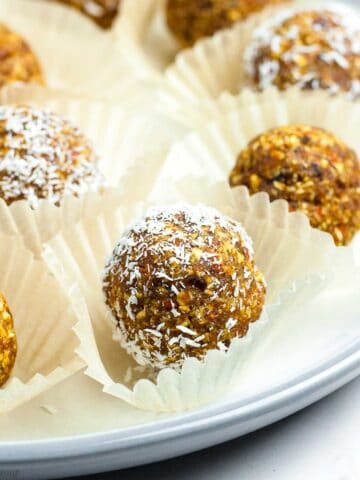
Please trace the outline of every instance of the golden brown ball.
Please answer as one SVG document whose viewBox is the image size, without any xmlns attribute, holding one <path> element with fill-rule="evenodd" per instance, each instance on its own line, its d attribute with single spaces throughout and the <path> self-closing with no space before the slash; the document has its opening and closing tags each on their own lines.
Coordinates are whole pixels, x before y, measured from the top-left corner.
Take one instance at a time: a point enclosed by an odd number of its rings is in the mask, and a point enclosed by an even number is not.
<svg viewBox="0 0 360 480">
<path fill-rule="evenodd" d="M 210 36 L 219 30 L 230 27 L 235 23 L 246 19 L 248 16 L 261 10 L 266 6 L 275 5 L 283 2 L 285 0 L 167 0 L 166 17 L 167 15 L 167 23 L 170 29 L 184 47 L 192 46 L 199 38 Z"/>
<path fill-rule="evenodd" d="M 10 376 L 15 363 L 17 352 L 17 342 L 14 327 L 13 318 L 6 300 L 3 294 L 0 291 L 0 387 L 6 383 Z"/>
<path fill-rule="evenodd" d="M 297 85 L 303 89 L 324 89 L 333 94 L 340 92 L 346 92 L 351 99 L 357 98 L 360 94 L 360 17 L 357 13 L 332 7 L 335 9 L 301 11 L 296 13 L 289 11 L 280 14 L 257 29 L 245 55 L 246 70 L 251 82 L 261 90 L 273 85 L 277 86 L 280 90 L 284 90 L 293 85 Z"/>
<path fill-rule="evenodd" d="M 331 233 L 337 245 L 347 245 L 360 228 L 360 164 L 356 153 L 331 133 L 319 128 L 301 125 L 294 125 L 271 129 L 253 139 L 239 155 L 230 176 L 230 186 L 246 185 L 252 193 L 263 191 L 267 192 L 272 200 L 279 199 L 287 200 L 291 211 L 299 210 L 309 217 L 312 226 Z"/>
<path fill-rule="evenodd" d="M 210 349 L 227 350 L 232 339 L 243 336 L 247 333 L 250 323 L 258 319 L 262 311 L 265 298 L 265 287 L 263 277 L 254 263 L 251 241 L 241 225 L 213 209 L 202 206 L 176 205 L 169 207 L 151 209 L 123 235 L 106 264 L 103 285 L 106 302 L 112 313 L 115 327 L 115 339 L 142 365 L 147 365 L 160 369 L 168 366 L 179 369 L 187 357 L 202 359 Z"/>
<path fill-rule="evenodd" d="M 43 84 L 44 80 L 41 68 L 38 60 L 36 56 L 29 46 L 21 36 L 7 28 L 4 24 L 0 24 L 0 87 L 10 83 L 21 82 L 28 83 L 32 82 L 36 83 Z"/>
<path fill-rule="evenodd" d="M 45 199 L 56 205 L 60 205 L 65 195 L 80 196 L 87 191 L 99 191 L 103 183 L 103 177 L 99 172 L 96 165 L 97 158 L 89 141 L 80 131 L 66 120 L 55 114 L 28 106 L 0 106 L 0 196 L 8 205 L 18 200 L 26 200 L 32 208 L 37 208 L 40 199 Z"/>
</svg>

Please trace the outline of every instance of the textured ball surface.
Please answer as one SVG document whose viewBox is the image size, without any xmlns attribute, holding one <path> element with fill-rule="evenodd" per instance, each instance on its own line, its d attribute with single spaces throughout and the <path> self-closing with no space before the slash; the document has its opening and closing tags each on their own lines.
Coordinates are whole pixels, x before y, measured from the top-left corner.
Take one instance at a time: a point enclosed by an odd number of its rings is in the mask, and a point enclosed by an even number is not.
<svg viewBox="0 0 360 480">
<path fill-rule="evenodd" d="M 263 191 L 267 192 L 272 200 L 279 199 L 287 199 L 291 211 L 299 210 L 308 216 L 313 227 L 329 232 L 338 245 L 347 245 L 360 228 L 360 164 L 357 154 L 331 133 L 319 128 L 298 125 L 271 129 L 253 139 L 239 155 L 235 166 L 230 175 L 230 186 L 246 185 L 252 193 Z"/>
<path fill-rule="evenodd" d="M 261 10 L 267 6 L 281 3 L 285 0 L 200 0 L 196 1 L 192 0 L 168 0 L 166 13 L 168 26 L 178 39 L 183 46 L 192 46 L 199 38 L 210 36 L 219 30 L 230 27 L 235 23 L 246 19 L 248 16 Z"/>
<path fill-rule="evenodd" d="M 115 337 L 140 365 L 148 365 L 158 369 L 166 367 L 180 368 L 184 360 L 189 357 L 203 358 L 209 350 L 216 349 L 226 351 L 232 339 L 243 336 L 247 333 L 250 323 L 258 319 L 263 308 L 265 297 L 265 287 L 263 277 L 253 262 L 252 242 L 241 225 L 210 208 L 199 206 L 177 205 L 170 207 L 152 209 L 126 232 L 118 243 L 106 265 L 103 283 L 106 302 L 112 313 L 115 326 Z"/>
<path fill-rule="evenodd" d="M 353 99 L 360 95 L 360 16 L 355 12 L 340 9 L 330 10 L 303 11 L 295 13 L 288 11 L 269 21 L 255 31 L 252 41 L 245 53 L 245 61 L 247 73 L 252 83 L 262 90 L 272 85 L 277 86 L 280 90 L 284 90 L 293 85 L 297 85 L 301 88 L 309 90 L 324 89 L 333 94 L 340 92 L 347 92 L 348 96 Z"/>
<path fill-rule="evenodd" d="M 43 84 L 44 82 L 42 71 L 37 58 L 29 46 L 21 36 L 7 28 L 4 24 L 0 24 L 0 88 L 6 84 L 17 82 L 23 82 L 27 83 L 32 82 Z"/>
<path fill-rule="evenodd" d="M 17 342 L 14 327 L 13 318 L 6 300 L 3 294 L 0 292 L 0 387 L 4 385 L 9 378 L 15 363 L 17 352 Z"/>
<path fill-rule="evenodd" d="M 32 208 L 37 208 L 40 199 L 46 199 L 58 206 L 65 195 L 79 196 L 89 190 L 98 191 L 104 181 L 96 166 L 97 158 L 89 141 L 79 130 L 64 119 L 52 113 L 27 106 L 0 106 L 0 196 L 8 205 L 18 200 L 26 200 Z"/>
</svg>

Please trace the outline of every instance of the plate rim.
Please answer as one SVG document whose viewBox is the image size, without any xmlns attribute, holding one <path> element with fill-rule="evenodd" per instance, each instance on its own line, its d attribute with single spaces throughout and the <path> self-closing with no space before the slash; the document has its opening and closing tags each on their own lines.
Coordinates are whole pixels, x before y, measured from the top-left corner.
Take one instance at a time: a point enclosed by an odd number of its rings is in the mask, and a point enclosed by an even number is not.
<svg viewBox="0 0 360 480">
<path fill-rule="evenodd" d="M 47 439 L 0 442 L 0 465 L 17 462 L 17 468 L 24 464 L 31 464 L 62 459 L 71 459 L 90 456 L 96 454 L 108 454 L 116 451 L 149 446 L 166 441 L 173 441 L 189 434 L 197 434 L 217 428 L 225 428 L 227 422 L 237 422 L 253 416 L 261 417 L 272 411 L 278 411 L 285 404 L 293 401 L 299 403 L 299 396 L 303 399 L 300 406 L 291 410 L 290 415 L 312 403 L 305 400 L 310 396 L 319 391 L 325 391 L 315 401 L 336 390 L 360 375 L 360 338 L 355 338 L 352 342 L 335 355 L 315 367 L 304 372 L 292 379 L 264 392 L 246 398 L 220 402 L 203 407 L 199 410 L 178 414 L 173 418 L 156 421 L 134 426 L 102 432 L 89 433 L 66 437 L 58 437 Z"/>
</svg>

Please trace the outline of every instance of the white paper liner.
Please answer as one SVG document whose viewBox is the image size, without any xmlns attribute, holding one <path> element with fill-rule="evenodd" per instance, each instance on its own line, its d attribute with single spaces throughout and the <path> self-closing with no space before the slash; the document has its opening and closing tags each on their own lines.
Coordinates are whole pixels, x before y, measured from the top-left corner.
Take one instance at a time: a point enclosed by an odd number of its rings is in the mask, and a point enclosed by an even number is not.
<svg viewBox="0 0 360 480">
<path fill-rule="evenodd" d="M 167 28 L 165 23 L 164 10 L 165 0 L 142 0 L 140 9 L 138 3 L 131 0 L 122 0 L 121 14 L 115 22 L 113 29 L 116 36 L 119 47 L 124 43 L 124 39 L 128 38 L 129 55 L 135 55 L 135 62 L 138 61 L 138 69 L 148 69 L 151 71 L 159 73 L 163 71 L 174 58 L 175 54 L 179 51 L 179 45 Z"/>
<path fill-rule="evenodd" d="M 146 171 L 150 163 L 152 167 L 156 167 L 155 159 L 163 155 L 174 141 L 180 138 L 186 133 L 187 129 L 175 119 L 172 120 L 154 108 L 151 104 L 138 108 L 130 107 L 121 103 L 85 99 L 74 96 L 63 90 L 52 89 L 32 85 L 8 86 L 0 90 L 0 104 L 28 104 L 38 108 L 46 109 L 63 116 L 81 129 L 92 142 L 99 159 L 98 166 L 110 187 L 115 187 L 122 183 L 129 170 L 140 166 Z"/>
<path fill-rule="evenodd" d="M 358 232 L 353 241 L 352 244 L 354 251 L 355 261 L 356 265 L 360 267 L 360 232 Z"/>
<path fill-rule="evenodd" d="M 197 129 L 172 146 L 158 173 L 157 185 L 170 186 L 166 195 L 172 195 L 172 183 L 190 175 L 207 176 L 213 181 L 227 181 L 239 153 L 254 137 L 271 128 L 291 124 L 305 124 L 323 128 L 334 133 L 356 152 L 360 159 L 360 139 L 356 126 L 360 124 L 360 103 L 347 101 L 342 95 L 330 99 L 325 92 L 304 92 L 294 88 L 286 92 L 279 92 L 275 89 L 270 89 L 258 95 L 246 92 L 237 96 L 224 95 L 217 101 L 204 102 L 199 110 L 188 111 L 184 116 L 180 111 L 176 113 L 177 118 Z M 356 258 L 360 258 L 360 248 L 359 233 L 354 239 L 352 243 Z M 206 119 L 210 122 L 203 126 Z M 247 102 L 250 94 L 251 102 Z M 173 167 L 181 164 L 181 168 Z"/>
<path fill-rule="evenodd" d="M 114 202 L 118 203 L 120 198 L 124 202 L 124 197 L 119 190 L 108 189 L 101 195 L 91 192 L 87 193 L 80 198 L 66 197 L 61 207 L 57 207 L 46 201 L 40 202 L 39 207 L 33 211 L 25 201 L 20 201 L 16 202 L 10 206 L 7 206 L 4 201 L 0 199 L 0 219 L 1 231 L 8 235 L 22 238 L 27 248 L 38 258 L 41 254 L 43 243 L 49 240 L 58 233 L 61 229 L 69 227 L 83 218 L 97 214 L 96 208 L 99 206 L 100 199 L 103 199 L 106 203 L 110 204 Z"/>
<path fill-rule="evenodd" d="M 304 124 L 324 128 L 335 134 L 360 155 L 360 138 L 357 130 L 360 120 L 360 103 L 347 101 L 342 95 L 330 99 L 325 92 L 303 92 L 294 87 L 286 92 L 280 92 L 272 88 L 260 94 L 253 94 L 247 91 L 237 96 L 223 95 L 219 100 L 205 102 L 197 109 L 189 107 L 186 111 L 177 111 L 174 115 L 181 121 L 192 127 L 194 131 L 172 146 L 159 174 L 159 181 L 179 178 L 190 175 L 208 175 L 213 181 L 226 180 L 235 164 L 237 156 L 252 138 L 270 128 L 292 124 Z M 181 168 L 173 167 L 181 164 Z"/>
<path fill-rule="evenodd" d="M 166 0 L 143 0 L 140 9 L 138 3 L 131 0 L 122 0 L 121 14 L 116 21 L 113 27 L 119 46 L 123 44 L 124 38 L 128 38 L 130 42 L 129 46 L 130 50 L 137 58 L 140 67 L 140 62 L 145 67 L 151 69 L 156 72 L 162 72 L 174 61 L 175 57 L 181 50 L 181 46 L 176 38 L 167 26 L 165 9 L 166 7 Z M 285 5 L 278 7 L 268 7 L 258 13 L 253 14 L 250 18 L 254 21 L 258 21 L 265 16 L 265 18 Z"/>
<path fill-rule="evenodd" d="M 185 50 L 177 56 L 174 63 L 168 67 L 165 73 L 165 80 L 163 86 L 163 98 L 168 102 L 180 106 L 187 102 L 197 104 L 206 99 L 216 99 L 225 91 L 235 95 L 249 84 L 244 69 L 244 53 L 251 39 L 254 30 L 265 20 L 271 17 L 281 9 L 300 10 L 307 8 L 333 7 L 335 3 L 330 5 L 328 1 L 297 0 L 293 6 L 278 7 L 267 10 L 251 17 L 244 22 L 238 24 L 231 29 L 221 31 L 210 38 L 199 41 L 192 49 Z"/>
<path fill-rule="evenodd" d="M 0 288 L 8 301 L 13 316 L 18 342 L 18 353 L 14 369 L 9 380 L 0 390 L 0 413 L 8 412 L 71 376 L 84 367 L 84 362 L 76 355 L 75 350 L 79 342 L 71 328 L 77 323 L 88 320 L 87 311 L 78 289 L 74 282 L 62 287 L 51 274 L 45 263 L 35 259 L 22 243 L 20 237 L 11 237 L 0 233 Z"/>
<path fill-rule="evenodd" d="M 137 112 L 131 108 L 126 108 L 119 104 L 111 104 L 107 102 L 77 98 L 62 91 L 33 86 L 16 87 L 10 86 L 0 91 L 0 104 L 29 104 L 36 107 L 46 109 L 63 116 L 81 129 L 92 142 L 99 159 L 98 165 L 108 184 L 113 187 L 118 185 L 126 174 L 127 170 L 131 167 L 145 155 L 145 150 L 142 145 L 150 143 L 153 137 L 153 132 L 158 126 L 159 122 L 153 114 L 154 125 L 150 125 L 149 114 L 141 110 Z M 168 132 L 169 138 L 173 138 L 172 134 Z"/>
<path fill-rule="evenodd" d="M 162 107 L 168 116 L 189 129 L 197 130 L 212 122 L 219 122 L 221 116 L 232 113 L 239 115 L 243 108 L 245 110 L 241 113 L 242 123 L 245 129 L 248 122 L 252 125 L 264 121 L 256 117 L 267 115 L 266 122 L 274 125 L 280 125 L 284 122 L 291 123 L 301 122 L 311 125 L 317 125 L 326 128 L 327 123 L 334 131 L 344 131 L 340 121 L 338 127 L 334 130 L 334 111 L 338 109 L 344 109 L 344 114 L 357 115 L 358 102 L 352 102 L 344 95 L 340 94 L 329 99 L 328 93 L 322 90 L 312 91 L 303 91 L 296 87 L 292 87 L 282 93 L 273 86 L 259 93 L 247 88 L 243 89 L 241 93 L 235 96 L 226 92 L 222 93 L 218 99 L 205 99 L 198 104 L 192 102 L 178 103 L 176 99 L 168 97 L 165 90 L 159 89 L 157 93 Z M 351 126 L 353 132 L 355 125 L 351 125 L 352 116 L 344 118 L 347 127 Z M 329 120 L 326 119 L 329 113 Z"/>
<path fill-rule="evenodd" d="M 105 32 L 100 29 L 92 22 L 75 10 L 54 2 L 30 0 L 0 0 L 0 21 L 22 35 L 39 58 L 44 74 L 46 85 L 55 88 L 67 89 L 77 93 L 99 98 L 107 98 L 113 100 L 124 98 L 124 88 L 129 86 L 129 82 L 134 80 L 131 58 L 123 55 L 122 48 L 118 47 L 111 32 Z"/>
<path fill-rule="evenodd" d="M 306 218 L 300 214 L 288 214 L 286 202 L 270 203 L 267 196 L 263 194 L 249 197 L 245 188 L 232 190 L 224 183 L 207 187 L 208 179 L 188 179 L 172 187 L 173 195 L 171 199 L 163 191 L 162 186 L 152 192 L 150 201 L 142 202 L 131 201 L 110 207 L 102 202 L 102 212 L 63 231 L 45 245 L 43 257 L 51 266 L 53 272 L 61 282 L 77 281 L 86 300 L 92 321 L 93 329 L 84 323 L 74 328 L 81 342 L 77 352 L 88 365 L 86 373 L 103 385 L 104 392 L 124 400 L 139 408 L 158 411 L 177 411 L 198 406 L 226 393 L 234 381 L 238 382 L 238 376 L 248 354 L 257 344 L 261 345 L 263 327 L 277 319 L 286 304 L 281 293 L 290 289 L 292 297 L 301 305 L 316 294 L 317 289 L 323 288 L 331 271 L 339 264 L 349 269 L 352 258 L 349 249 L 337 249 L 329 236 L 311 228 Z M 267 307 L 261 320 L 254 323 L 245 338 L 235 341 L 228 354 L 216 351 L 210 352 L 204 363 L 190 358 L 185 363 L 180 374 L 171 369 L 164 369 L 153 382 L 146 378 L 149 372 L 137 371 L 135 363 L 112 339 L 112 330 L 109 314 L 104 302 L 101 286 L 101 273 L 106 259 L 126 226 L 143 212 L 152 203 L 166 204 L 170 201 L 198 201 L 199 196 L 202 203 L 207 203 L 241 221 L 253 237 L 257 263 L 264 273 L 268 283 Z"/>
<path fill-rule="evenodd" d="M 62 91 L 33 86 L 9 87 L 0 90 L 0 104 L 28 104 L 58 113 L 80 128 L 92 142 L 99 159 L 98 166 L 104 176 L 109 188 L 105 188 L 105 193 L 110 190 L 109 196 L 112 196 L 111 189 L 119 186 L 119 195 L 124 193 L 125 199 L 136 194 L 146 196 L 146 189 L 141 179 L 146 177 L 149 181 L 160 167 L 155 159 L 161 160 L 174 140 L 182 135 L 183 130 L 173 121 L 165 120 L 154 112 L 135 112 L 131 109 L 101 101 L 90 101 L 73 97 Z M 0 198 L 0 222 L 3 231 L 12 234 L 20 234 L 25 238 L 26 246 L 38 255 L 43 241 L 48 240 L 61 228 L 78 221 L 84 210 L 91 211 L 83 205 L 92 204 L 95 194 L 91 194 L 79 200 L 66 199 L 61 208 L 55 207 L 44 200 L 36 211 L 30 209 L 25 201 L 17 202 L 8 207 Z M 138 181 L 128 189 L 126 179 L 137 165 Z M 157 141 L 153 140 L 157 134 Z"/>
</svg>

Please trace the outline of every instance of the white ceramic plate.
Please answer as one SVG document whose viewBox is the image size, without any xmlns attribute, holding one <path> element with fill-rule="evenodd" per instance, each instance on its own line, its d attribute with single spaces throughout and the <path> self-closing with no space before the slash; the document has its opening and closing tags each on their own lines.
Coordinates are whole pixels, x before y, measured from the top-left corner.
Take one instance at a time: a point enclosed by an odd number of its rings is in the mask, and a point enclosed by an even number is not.
<svg viewBox="0 0 360 480">
<path fill-rule="evenodd" d="M 139 411 L 116 399 L 102 393 L 100 387 L 81 373 L 11 413 L 0 417 L 0 480 L 29 479 L 39 480 L 94 473 L 129 467 L 166 459 L 198 450 L 238 437 L 279 420 L 309 405 L 346 384 L 360 374 L 360 301 L 359 284 L 353 288 L 329 292 L 317 301 L 315 315 L 312 304 L 289 316 L 289 334 L 286 339 L 274 337 L 249 364 L 239 391 L 216 403 L 195 411 L 172 415 Z"/>
<path fill-rule="evenodd" d="M 221 403 L 194 413 L 148 425 L 111 431 L 103 433 L 39 441 L 5 442 L 0 445 L 0 476 L 1 480 L 14 479 L 42 479 L 57 478 L 129 467 L 161 460 L 202 449 L 245 434 L 279 420 L 316 401 L 347 383 L 360 374 L 360 343 L 359 341 L 331 361 L 283 386 L 245 401 L 232 401 Z"/>
<path fill-rule="evenodd" d="M 252 357 L 241 380 L 238 391 L 218 402 L 198 410 L 181 414 L 158 414 L 137 410 L 110 396 L 102 393 L 99 385 L 81 373 L 11 413 L 0 417 L 0 479 L 50 479 L 123 468 L 165 459 L 211 446 L 245 434 L 281 419 L 316 401 L 360 375 L 360 304 L 359 285 L 346 286 L 325 292 L 316 298 L 316 306 L 311 304 L 295 309 L 281 321 L 288 321 L 289 333 L 286 338 L 277 336 L 275 327 L 271 338 Z"/>
</svg>

